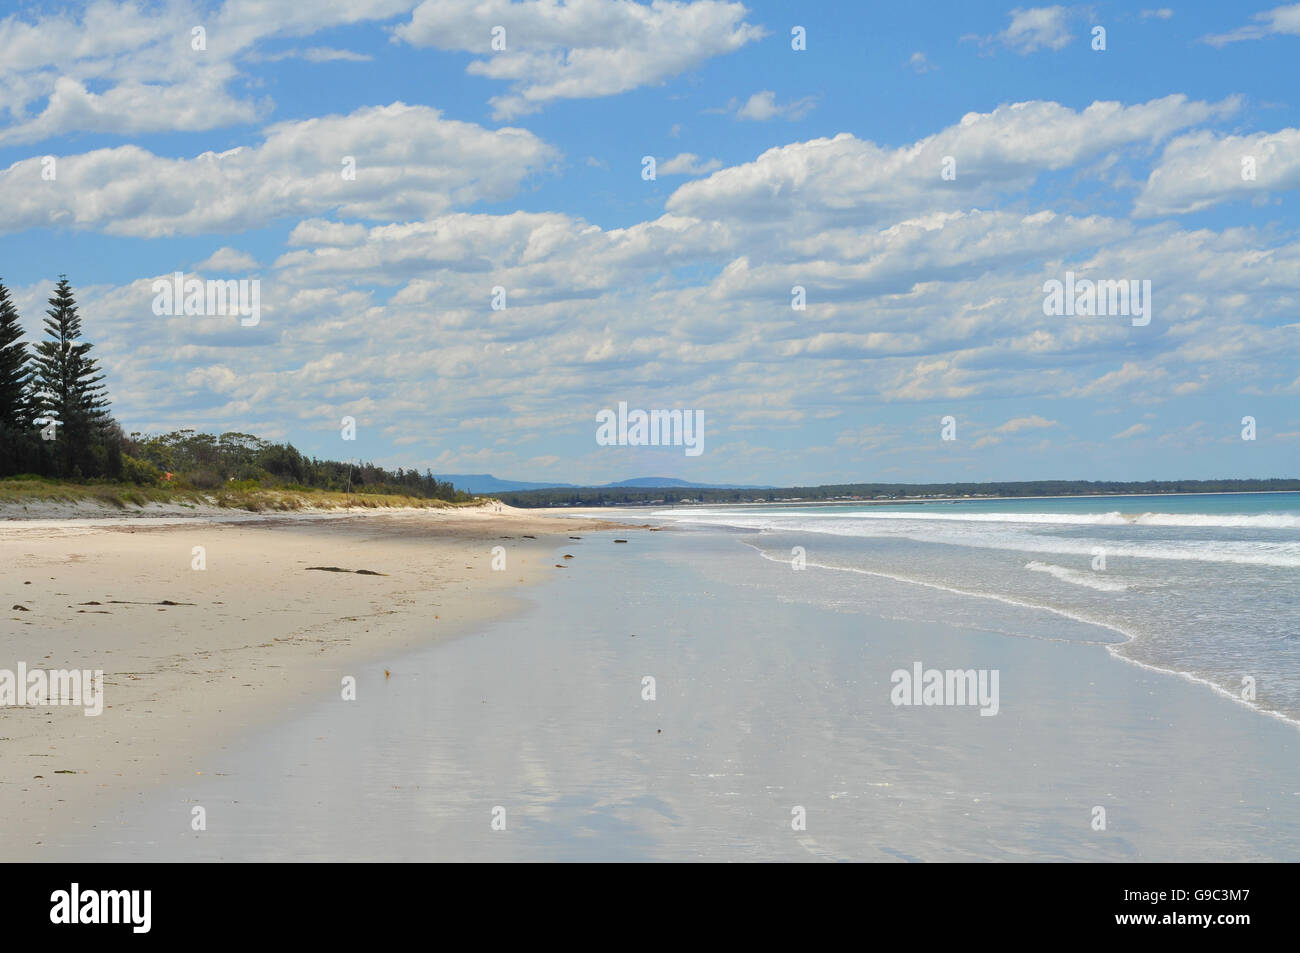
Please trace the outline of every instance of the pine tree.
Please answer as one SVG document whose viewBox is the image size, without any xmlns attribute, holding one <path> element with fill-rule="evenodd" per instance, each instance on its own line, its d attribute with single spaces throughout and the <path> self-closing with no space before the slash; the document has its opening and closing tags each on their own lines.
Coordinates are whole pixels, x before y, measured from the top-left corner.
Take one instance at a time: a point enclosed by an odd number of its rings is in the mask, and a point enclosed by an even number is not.
<svg viewBox="0 0 1300 953">
<path fill-rule="evenodd" d="M 0 281 L 0 425 L 18 429 L 25 429 L 30 426 L 31 409 L 28 388 L 32 376 L 26 346 L 22 339 L 24 332 L 19 322 L 19 316 L 4 285 Z"/>
<path fill-rule="evenodd" d="M 110 421 L 104 387 L 96 359 L 87 356 L 92 348 L 91 343 L 77 343 L 81 337 L 81 322 L 71 288 L 65 276 L 61 276 L 54 295 L 50 298 L 45 327 L 50 339 L 36 344 L 36 389 L 40 411 L 57 421 L 56 441 L 63 476 L 97 476 L 95 448 L 103 442 L 104 433 Z"/>
<path fill-rule="evenodd" d="M 32 428 L 33 410 L 30 391 L 32 372 L 18 314 L 4 285 L 0 282 L 0 475 L 9 475 L 39 468 L 33 463 L 40 458 Z"/>
</svg>

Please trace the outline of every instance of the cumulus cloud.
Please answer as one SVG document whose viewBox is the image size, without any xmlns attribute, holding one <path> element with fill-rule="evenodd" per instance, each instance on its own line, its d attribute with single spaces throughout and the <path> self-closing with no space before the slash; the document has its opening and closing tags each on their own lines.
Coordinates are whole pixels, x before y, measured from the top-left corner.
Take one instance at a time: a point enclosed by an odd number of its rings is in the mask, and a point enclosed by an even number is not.
<svg viewBox="0 0 1300 953">
<path fill-rule="evenodd" d="M 0 227 L 9 231 L 51 225 L 100 230 L 111 234 L 155 237 L 217 230 L 236 231 L 262 226 L 282 216 L 318 216 L 329 211 L 351 218 L 396 219 L 439 214 L 447 209 L 510 196 L 528 174 L 545 168 L 558 157 L 554 149 L 528 131 L 508 127 L 494 130 L 442 117 L 437 109 L 396 103 L 388 106 L 363 108 L 349 114 L 282 123 L 267 127 L 261 144 L 183 159 L 164 158 L 132 145 L 57 158 L 57 179 L 43 182 L 40 157 L 19 161 L 0 173 L 0 204 L 7 210 Z M 355 159 L 355 178 L 345 178 L 344 156 Z"/>
<path fill-rule="evenodd" d="M 985 37 L 969 36 L 962 39 L 978 39 L 982 46 L 1000 46 L 1024 55 L 1046 49 L 1056 51 L 1064 48 L 1073 38 L 1069 28 L 1069 11 L 1064 6 L 1013 9 L 1009 14 L 1011 21 L 1007 28 L 994 36 Z"/>
<path fill-rule="evenodd" d="M 752 162 L 728 168 L 678 189 L 667 203 L 670 211 L 681 214 L 784 222 L 792 215 L 872 221 L 922 209 L 956 208 L 995 198 L 999 193 L 1025 188 L 1045 172 L 1070 167 L 1125 146 L 1150 146 L 1185 128 L 1236 112 L 1239 103 L 1233 98 L 1214 105 L 1175 95 L 1128 107 L 1116 102 L 1096 102 L 1079 111 L 1051 102 L 1036 101 L 999 106 L 990 113 L 968 113 L 959 123 L 909 145 L 890 149 L 845 133 L 769 149 Z M 940 181 L 941 170 L 948 155 L 956 161 L 956 180 Z"/>
<path fill-rule="evenodd" d="M 1189 213 L 1202 210 L 1224 201 L 1243 198 L 1257 199 L 1270 193 L 1300 188 L 1300 129 L 1288 128 L 1269 133 L 1264 132 L 1245 135 L 1222 135 L 1206 130 L 1177 137 L 1168 144 L 1135 202 L 1135 214 L 1142 216 Z"/>
<path fill-rule="evenodd" d="M 240 58 L 254 56 L 259 44 L 274 37 L 306 35 L 340 25 L 387 18 L 411 8 L 415 0 L 333 0 L 324 4 L 304 4 L 295 0 L 229 0 L 208 12 L 179 1 L 146 8 L 131 0 L 93 0 L 75 13 L 13 14 L 0 21 L 0 112 L 9 114 L 9 126 L 0 130 L 0 145 L 29 143 L 75 132 L 130 134 L 155 131 L 197 131 L 264 119 L 271 107 L 269 98 L 235 94 L 231 89 L 242 76 Z M 338 51 L 306 51 L 306 57 L 329 58 Z"/>
<path fill-rule="evenodd" d="M 468 73 L 510 83 L 510 93 L 491 99 L 497 119 L 509 119 L 528 114 L 555 100 L 602 97 L 661 82 L 692 69 L 714 57 L 731 53 L 764 36 L 762 28 L 744 22 L 748 12 L 741 3 L 706 0 L 644 4 L 623 0 L 523 0 L 489 0 L 471 5 L 459 0 L 424 0 L 415 10 L 409 22 L 396 28 L 394 37 L 411 45 L 481 54 L 468 68 Z M 505 49 L 493 49 L 493 29 L 502 27 Z"/>
</svg>

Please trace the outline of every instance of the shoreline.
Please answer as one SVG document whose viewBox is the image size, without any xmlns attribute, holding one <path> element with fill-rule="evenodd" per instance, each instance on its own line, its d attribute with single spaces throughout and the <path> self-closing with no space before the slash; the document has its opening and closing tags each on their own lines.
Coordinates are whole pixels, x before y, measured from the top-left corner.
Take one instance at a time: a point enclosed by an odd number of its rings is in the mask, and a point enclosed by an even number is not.
<svg viewBox="0 0 1300 953">
<path fill-rule="evenodd" d="M 625 524 L 579 522 L 502 509 L 452 508 L 324 514 L 232 514 L 234 519 L 201 515 L 150 525 L 133 520 L 0 521 L 0 587 L 21 611 L 6 606 L 5 636 L 0 643 L 0 668 L 102 670 L 104 713 L 88 718 L 79 707 L 0 707 L 0 812 L 8 821 L 0 835 L 0 849 L 7 857 L 40 859 L 42 846 L 60 833 L 103 823 L 118 806 L 182 775 L 200 773 L 214 753 L 339 690 L 341 676 L 381 666 L 384 659 L 470 632 L 521 610 L 526 592 L 555 568 L 548 555 L 558 546 L 581 547 L 569 538 Z M 496 545 L 504 547 L 506 571 L 491 570 Z M 193 568 L 195 545 L 204 548 L 206 566 L 200 573 Z"/>
<path fill-rule="evenodd" d="M 911 582 L 872 577 L 852 605 L 831 609 L 813 589 L 827 580 L 754 557 L 728 535 L 709 533 L 639 538 L 578 574 L 556 573 L 530 592 L 527 610 L 484 624 L 475 635 L 416 646 L 394 658 L 394 679 L 373 673 L 365 684 L 373 706 L 343 707 L 323 697 L 212 756 L 204 777 L 173 776 L 150 795 L 102 818 L 105 830 L 63 845 L 51 858 L 187 861 L 278 860 L 734 860 L 1134 861 L 1293 860 L 1300 856 L 1300 738 L 1164 673 L 1117 665 L 1088 635 L 1092 622 L 1054 639 L 1046 616 L 1018 625 L 1020 639 L 946 613 L 966 600 L 899 616 L 879 611 L 885 604 L 914 605 Z M 891 705 L 889 671 L 919 661 L 934 666 L 987 666 L 1002 673 L 999 716 L 983 719 L 976 710 Z M 187 830 L 187 811 L 202 804 L 220 821 L 201 834 Z M 509 812 L 509 833 L 493 832 L 487 820 L 497 804 Z M 807 807 L 807 832 L 791 834 L 791 804 Z M 647 672 L 658 679 L 658 700 L 640 696 Z M 1098 805 L 1109 814 L 1110 830 L 1091 826 Z"/>
<path fill-rule="evenodd" d="M 1230 692 L 1210 680 L 1192 673 L 1147 662 L 1121 654 L 1119 650 L 1139 637 L 1114 624 L 1084 617 L 1056 607 L 1021 601 L 1000 594 L 978 592 L 866 569 L 809 562 L 809 566 L 832 572 L 847 572 L 887 579 L 906 585 L 939 590 L 967 598 L 989 600 L 1016 607 L 1052 614 L 1086 626 L 1114 632 L 1123 637 L 1121 642 L 1098 640 L 1093 644 L 1104 647 L 1111 658 L 1156 673 L 1178 677 L 1199 686 L 1208 688 L 1216 694 L 1250 711 L 1279 721 L 1294 729 L 1300 730 L 1300 721 L 1280 711 L 1262 708 Z M 763 559 L 773 562 L 781 562 L 750 543 L 740 540 L 741 544 L 752 548 Z"/>
<path fill-rule="evenodd" d="M 918 505 L 932 503 L 950 503 L 1008 501 L 1094 499 L 1115 499 L 1157 497 L 1229 496 L 1246 495 L 1300 494 L 1300 490 L 1251 490 L 1247 491 L 1209 491 L 1096 494 L 1071 494 L 1040 496 L 998 496 L 919 498 L 907 498 L 896 500 L 846 500 L 848 499 L 744 502 L 722 502 L 659 504 L 620 504 L 607 509 L 630 508 L 646 508 L 671 509 L 677 507 L 730 507 L 734 508 L 755 507 L 855 506 Z M 600 511 L 601 507 L 575 507 L 574 509 L 592 509 Z M 559 507 L 539 507 L 538 509 L 562 509 Z"/>
</svg>

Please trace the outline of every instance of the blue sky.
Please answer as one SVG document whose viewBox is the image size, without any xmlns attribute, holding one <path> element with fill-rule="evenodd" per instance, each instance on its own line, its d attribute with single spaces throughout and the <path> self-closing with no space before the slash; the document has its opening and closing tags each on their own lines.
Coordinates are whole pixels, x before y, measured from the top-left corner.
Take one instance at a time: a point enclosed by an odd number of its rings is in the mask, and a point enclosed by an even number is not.
<svg viewBox="0 0 1300 953">
<path fill-rule="evenodd" d="M 0 268 L 33 336 L 56 275 L 72 280 L 119 418 L 128 430 L 238 430 L 291 441 L 309 454 L 521 479 L 598 483 L 646 474 L 749 483 L 1296 476 L 1300 442 L 1300 240 L 1294 194 L 1300 184 L 1299 5 L 1253 7 L 1210 3 L 1019 7 L 981 2 L 906 4 L 445 0 L 230 1 L 225 3 L 9 4 L 0 33 Z M 236 317 L 154 315 L 152 281 L 179 271 L 191 277 L 261 281 L 262 321 L 244 328 Z M 702 411 L 706 450 L 597 446 L 595 415 L 617 404 Z M 1096 280 L 1150 280 L 1153 320 L 1043 314 L 1043 283 L 1069 272 Z M 791 309 L 792 286 L 806 287 L 807 310 Z M 342 417 L 356 418 L 357 440 L 341 439 Z M 1256 440 L 1241 440 L 1243 416 L 1256 418 Z M 956 440 L 941 440 L 942 417 L 956 419 Z M 490 309 L 493 287 L 506 288 L 506 309 Z M 505 27 L 505 50 L 491 50 L 492 27 Z M 806 30 L 806 50 L 791 49 L 793 26 Z M 645 155 L 657 158 L 656 179 L 641 177 Z M 344 156 L 356 159 L 355 180 L 340 175 Z"/>
</svg>

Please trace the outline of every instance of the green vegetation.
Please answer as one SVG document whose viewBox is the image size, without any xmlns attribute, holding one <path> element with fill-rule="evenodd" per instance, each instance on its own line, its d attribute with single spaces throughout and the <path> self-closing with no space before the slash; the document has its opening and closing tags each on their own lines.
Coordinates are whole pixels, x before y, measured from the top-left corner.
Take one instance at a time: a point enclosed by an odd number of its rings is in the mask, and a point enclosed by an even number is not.
<svg viewBox="0 0 1300 953">
<path fill-rule="evenodd" d="M 381 508 L 409 507 L 442 508 L 481 505 L 482 500 L 452 502 L 410 495 L 370 492 L 352 494 L 303 488 L 265 489 L 231 485 L 212 491 L 203 491 L 171 485 L 143 486 L 106 481 L 73 483 L 32 475 L 22 475 L 0 480 L 0 505 L 19 505 L 90 502 L 121 509 L 150 504 L 165 504 L 192 508 L 213 507 L 260 512 L 290 511 L 309 508 L 326 510 L 350 507 Z"/>
<path fill-rule="evenodd" d="M 123 478 L 147 485 L 171 481 L 182 489 L 199 490 L 251 491 L 261 489 L 277 489 L 290 492 L 326 491 L 370 495 L 389 495 L 454 502 L 468 501 L 472 497 L 429 473 L 402 469 L 389 471 L 369 463 L 354 464 L 306 457 L 290 444 L 275 444 L 247 434 L 227 433 L 217 436 L 186 429 L 148 438 L 134 432 L 124 440 Z"/>
<path fill-rule="evenodd" d="M 493 496 L 515 507 L 618 506 L 657 504 L 805 502 L 851 502 L 922 501 L 926 499 L 972 497 L 1029 497 L 1183 493 L 1293 491 L 1300 490 L 1300 479 L 1244 479 L 1125 482 L 1117 481 L 1050 481 L 926 484 L 886 484 L 868 483 L 762 489 L 641 488 L 567 488 L 498 492 Z"/>
</svg>

